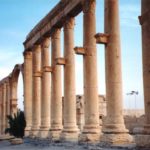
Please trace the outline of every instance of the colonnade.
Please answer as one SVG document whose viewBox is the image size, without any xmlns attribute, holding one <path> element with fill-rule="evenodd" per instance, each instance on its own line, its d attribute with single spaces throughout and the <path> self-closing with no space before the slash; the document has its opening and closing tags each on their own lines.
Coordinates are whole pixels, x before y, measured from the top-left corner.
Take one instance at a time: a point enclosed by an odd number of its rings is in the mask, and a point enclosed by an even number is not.
<svg viewBox="0 0 150 150">
<path fill-rule="evenodd" d="M 45 138 L 49 137 L 53 140 L 60 140 L 70 141 L 75 140 L 96 142 L 101 141 L 109 143 L 128 143 L 133 142 L 133 140 L 125 126 L 123 118 L 122 85 L 121 54 L 119 20 L 119 7 L 118 0 L 105 0 L 105 33 L 96 33 L 96 15 L 95 17 L 96 0 L 83 0 L 78 4 L 81 4 L 83 12 L 83 47 L 76 47 L 74 44 L 75 15 L 69 15 L 59 24 L 55 26 L 46 34 L 42 36 L 33 44 L 29 44 L 35 40 L 28 40 L 24 43 L 25 47 L 24 56 L 23 72 L 24 88 L 24 108 L 27 125 L 25 131 L 26 136 Z M 104 44 L 105 46 L 106 95 L 107 105 L 107 120 L 101 129 L 99 123 L 98 97 L 97 68 L 97 51 L 96 44 Z M 75 64 L 75 54 L 83 55 L 84 83 L 85 124 L 81 132 L 77 126 L 76 113 Z M 0 87 L 0 105 L 2 109 L 0 109 L 2 128 L 5 126 L 5 113 L 9 114 L 10 112 L 9 108 L 5 106 L 9 104 L 8 99 L 10 94 L 8 94 L 11 90 L 8 83 L 4 82 Z M 61 28 L 63 28 L 64 40 L 64 54 L 61 56 L 60 36 Z M 64 75 L 64 99 L 62 103 L 62 72 Z M 144 56 L 145 63 L 144 67 L 146 67 L 148 60 L 146 62 L 147 52 Z M 148 119 L 149 110 L 149 109 L 146 109 L 146 115 Z M 149 89 L 148 85 L 146 87 L 147 79 L 144 85 L 148 91 Z M 67 3 L 67 0 L 62 0 L 62 3 Z M 143 74 L 145 79 L 148 74 Z M 63 72 L 60 70 L 63 65 Z M 41 30 L 41 35 L 45 31 Z M 35 34 L 28 34 L 34 36 Z M 14 100 L 15 98 L 10 97 Z"/>
</svg>

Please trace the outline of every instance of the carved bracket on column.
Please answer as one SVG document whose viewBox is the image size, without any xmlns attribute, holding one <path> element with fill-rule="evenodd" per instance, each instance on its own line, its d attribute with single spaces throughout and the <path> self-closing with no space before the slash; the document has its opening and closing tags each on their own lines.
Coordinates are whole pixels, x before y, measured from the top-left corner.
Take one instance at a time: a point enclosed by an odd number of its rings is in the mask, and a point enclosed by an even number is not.
<svg viewBox="0 0 150 150">
<path fill-rule="evenodd" d="M 10 99 L 10 105 L 13 106 L 13 105 L 17 105 L 17 99 Z"/>
<path fill-rule="evenodd" d="M 96 41 L 96 43 L 99 44 L 107 44 L 109 39 L 109 35 L 107 34 L 102 33 L 98 33 L 95 35 Z"/>
<path fill-rule="evenodd" d="M 56 65 L 65 65 L 66 63 L 66 62 L 65 58 L 57 58 L 55 59 L 56 61 Z"/>
<path fill-rule="evenodd" d="M 146 11 L 146 12 L 141 15 L 143 16 L 139 16 L 139 19 L 140 25 L 143 25 L 146 20 L 150 20 L 150 11 Z"/>
<path fill-rule="evenodd" d="M 42 72 L 40 71 L 36 71 L 38 72 L 34 72 L 33 75 L 35 77 L 41 77 L 42 76 Z"/>
<path fill-rule="evenodd" d="M 52 70 L 51 66 L 44 66 L 43 68 L 43 72 L 52 72 Z"/>
<path fill-rule="evenodd" d="M 82 47 L 75 47 L 74 50 L 76 54 L 83 55 L 85 54 L 85 49 Z"/>
</svg>

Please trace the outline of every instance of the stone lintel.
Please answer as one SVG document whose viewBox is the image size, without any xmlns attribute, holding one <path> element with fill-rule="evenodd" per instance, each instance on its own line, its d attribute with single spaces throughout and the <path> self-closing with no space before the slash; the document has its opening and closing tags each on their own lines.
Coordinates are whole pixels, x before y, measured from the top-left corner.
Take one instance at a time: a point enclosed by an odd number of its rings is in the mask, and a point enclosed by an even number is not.
<svg viewBox="0 0 150 150">
<path fill-rule="evenodd" d="M 65 58 L 56 58 L 55 61 L 56 59 L 56 64 L 59 65 L 65 65 L 66 63 L 66 62 Z"/>
<path fill-rule="evenodd" d="M 24 44 L 26 48 L 27 49 L 31 48 L 34 44 L 41 40 L 42 37 L 48 35 L 49 35 L 53 32 L 54 28 L 59 27 L 59 28 L 63 27 L 64 23 L 64 19 L 65 21 L 68 16 L 74 17 L 79 14 L 82 10 L 82 0 L 68 0 L 70 1 L 65 1 L 62 3 L 61 1 L 45 16 L 31 31 L 28 35 L 24 43 Z"/>
<path fill-rule="evenodd" d="M 150 11 L 147 11 L 144 13 L 140 16 L 139 15 L 139 19 L 140 25 L 142 25 L 146 22 L 144 21 L 150 20 Z"/>
<path fill-rule="evenodd" d="M 96 41 L 96 43 L 99 44 L 107 44 L 108 43 L 109 35 L 104 33 L 98 33 L 95 35 Z"/>
<path fill-rule="evenodd" d="M 75 47 L 74 50 L 76 54 L 83 55 L 85 54 L 85 49 L 82 47 Z"/>
<path fill-rule="evenodd" d="M 38 72 L 34 72 L 33 75 L 35 77 L 41 77 L 42 76 L 42 72 L 40 71 L 36 71 Z"/>
<path fill-rule="evenodd" d="M 52 67 L 50 66 L 44 66 L 43 68 L 43 72 L 52 72 Z"/>
</svg>

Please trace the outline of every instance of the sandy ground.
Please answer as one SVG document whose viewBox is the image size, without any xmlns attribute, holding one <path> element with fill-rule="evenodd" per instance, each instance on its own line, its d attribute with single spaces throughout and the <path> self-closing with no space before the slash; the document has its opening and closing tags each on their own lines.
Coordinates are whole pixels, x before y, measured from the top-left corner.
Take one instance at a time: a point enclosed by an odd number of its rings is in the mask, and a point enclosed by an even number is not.
<svg viewBox="0 0 150 150">
<path fill-rule="evenodd" d="M 24 143 L 19 145 L 11 145 L 9 141 L 8 140 L 2 141 L 0 141 L 0 150 L 142 150 L 140 149 L 136 149 L 133 147 L 124 147 L 126 148 L 121 147 L 115 148 L 113 147 L 109 148 L 105 148 L 99 145 L 80 144 L 76 143 L 53 143 L 47 140 L 42 141 L 40 140 L 24 139 Z"/>
</svg>

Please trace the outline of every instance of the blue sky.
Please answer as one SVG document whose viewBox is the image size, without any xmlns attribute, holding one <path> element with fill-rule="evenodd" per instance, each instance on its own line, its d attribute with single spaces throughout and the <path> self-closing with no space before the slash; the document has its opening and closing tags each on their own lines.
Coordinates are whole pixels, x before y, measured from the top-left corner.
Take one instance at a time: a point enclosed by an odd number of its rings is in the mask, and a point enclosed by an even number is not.
<svg viewBox="0 0 150 150">
<path fill-rule="evenodd" d="M 0 65 L 0 79 L 8 75 L 12 70 L 16 63 L 23 63 L 23 58 L 22 53 L 24 49 L 22 44 L 25 40 L 26 36 L 29 32 L 58 2 L 58 0 L 28 0 L 24 1 L 14 0 L 0 0 L 0 11 L 1 9 L 0 18 Z M 143 92 L 142 77 L 141 42 L 141 28 L 139 24 L 138 17 L 141 13 L 140 12 L 140 0 L 120 0 L 120 22 L 121 36 L 122 58 L 122 66 L 123 84 L 124 106 L 125 107 L 135 108 L 135 101 L 134 96 L 128 96 L 125 94 L 133 90 L 139 91 L 139 95 L 136 98 L 136 107 L 143 108 Z M 97 45 L 98 59 L 98 78 L 99 94 L 105 94 L 105 82 L 104 51 L 104 46 L 100 45 Z M 76 56 L 76 94 L 83 94 L 83 71 L 82 62 L 83 60 L 81 56 Z M 96 20 L 97 18 L 96 27 L 97 25 L 96 31 L 104 33 L 104 0 L 97 0 L 96 13 Z M 82 22 L 83 24 L 82 13 L 76 18 L 75 35 L 75 46 L 82 46 L 83 42 L 83 31 Z M 22 84 L 21 77 L 19 77 L 19 90 L 18 95 L 19 99 L 22 99 Z M 62 33 L 61 39 L 62 49 L 63 54 L 63 31 Z M 18 105 L 22 108 L 21 104 Z"/>
</svg>

